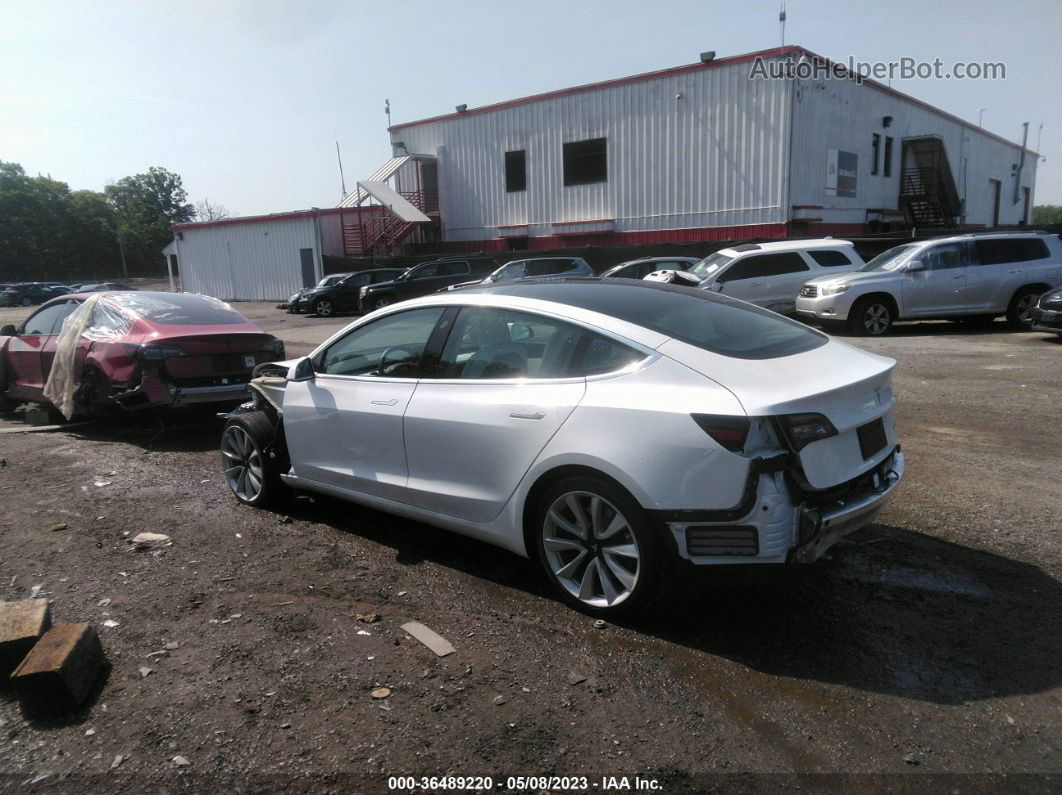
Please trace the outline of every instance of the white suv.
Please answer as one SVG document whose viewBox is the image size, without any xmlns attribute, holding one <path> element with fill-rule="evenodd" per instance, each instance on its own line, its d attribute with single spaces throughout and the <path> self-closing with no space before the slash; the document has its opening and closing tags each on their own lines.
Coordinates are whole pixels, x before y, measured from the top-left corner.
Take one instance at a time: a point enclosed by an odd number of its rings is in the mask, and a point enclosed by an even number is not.
<svg viewBox="0 0 1062 795">
<path fill-rule="evenodd" d="M 743 244 L 722 249 L 706 257 L 687 271 L 662 270 L 645 275 L 646 280 L 708 289 L 782 313 L 793 313 L 796 297 L 803 284 L 810 278 L 829 273 L 847 272 L 862 267 L 864 263 L 850 241 L 827 238 L 814 240 L 801 240 Z"/>
<path fill-rule="evenodd" d="M 886 333 L 895 320 L 940 319 L 987 321 L 1005 313 L 1010 327 L 1024 331 L 1032 326 L 1031 312 L 1040 295 L 1062 280 L 1062 243 L 1057 235 L 1039 232 L 956 235 L 897 246 L 877 256 L 857 272 L 838 277 L 820 277 L 809 281 L 801 288 L 796 303 L 797 314 L 820 321 L 824 326 L 845 324 L 852 334 L 876 336 Z"/>
</svg>

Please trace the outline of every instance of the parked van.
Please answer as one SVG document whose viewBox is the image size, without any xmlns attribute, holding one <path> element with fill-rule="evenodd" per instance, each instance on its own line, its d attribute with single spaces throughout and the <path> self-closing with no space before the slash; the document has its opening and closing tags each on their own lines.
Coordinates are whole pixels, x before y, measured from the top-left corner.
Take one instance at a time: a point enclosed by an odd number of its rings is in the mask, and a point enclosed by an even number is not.
<svg viewBox="0 0 1062 795">
<path fill-rule="evenodd" d="M 886 333 L 895 320 L 944 319 L 987 321 L 1005 313 L 1009 326 L 1022 331 L 1032 327 L 1032 312 L 1040 295 L 1062 282 L 1062 242 L 1057 235 L 1041 232 L 1013 232 L 957 235 L 897 246 L 875 257 L 858 272 L 812 279 L 802 286 L 795 306 L 798 314 L 828 326 L 845 324 L 852 334 L 876 336 Z"/>
<path fill-rule="evenodd" d="M 850 241 L 826 238 L 814 240 L 800 240 L 742 244 L 720 250 L 706 257 L 686 271 L 661 270 L 647 275 L 644 280 L 693 286 L 708 289 L 782 313 L 793 313 L 797 294 L 810 277 L 854 270 L 865 265 Z"/>
</svg>

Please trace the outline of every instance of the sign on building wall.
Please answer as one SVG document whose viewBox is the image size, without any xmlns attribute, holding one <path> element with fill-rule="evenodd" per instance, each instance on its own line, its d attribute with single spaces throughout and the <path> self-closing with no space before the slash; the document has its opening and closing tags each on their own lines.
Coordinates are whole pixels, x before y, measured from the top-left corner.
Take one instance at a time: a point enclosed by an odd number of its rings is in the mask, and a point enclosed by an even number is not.
<svg viewBox="0 0 1062 795">
<path fill-rule="evenodd" d="M 826 182 L 827 195 L 856 198 L 857 180 L 857 167 L 858 159 L 857 154 L 829 148 L 828 155 Z"/>
</svg>

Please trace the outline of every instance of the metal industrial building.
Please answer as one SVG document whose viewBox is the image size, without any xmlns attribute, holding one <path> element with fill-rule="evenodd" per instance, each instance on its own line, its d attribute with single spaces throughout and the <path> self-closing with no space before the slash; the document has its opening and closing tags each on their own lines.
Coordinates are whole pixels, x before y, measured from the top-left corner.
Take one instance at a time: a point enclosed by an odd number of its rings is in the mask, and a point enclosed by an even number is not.
<svg viewBox="0 0 1062 795">
<path fill-rule="evenodd" d="M 426 223 L 421 231 L 457 248 L 494 250 L 775 237 L 810 234 L 852 234 L 898 227 L 988 226 L 1020 223 L 1029 219 L 1037 157 L 1021 146 L 872 80 L 834 77 L 769 79 L 752 74 L 757 61 L 830 65 L 829 60 L 795 45 L 694 64 L 562 90 L 393 126 L 389 129 L 395 158 L 374 176 L 416 196 L 437 189 L 437 232 Z M 363 203 L 360 193 L 347 199 L 348 207 Z"/>
<path fill-rule="evenodd" d="M 849 235 L 897 229 L 925 230 L 1021 224 L 1030 216 L 1038 156 L 1024 147 L 874 81 L 795 70 L 773 79 L 761 75 L 767 66 L 830 65 L 828 60 L 795 45 L 726 58 L 705 54 L 699 63 L 546 93 L 390 127 L 392 157 L 335 208 L 174 227 L 183 288 L 231 299 L 280 299 L 323 275 L 323 254 L 355 256 L 474 250 L 493 251 L 728 240 L 813 235 Z"/>
</svg>

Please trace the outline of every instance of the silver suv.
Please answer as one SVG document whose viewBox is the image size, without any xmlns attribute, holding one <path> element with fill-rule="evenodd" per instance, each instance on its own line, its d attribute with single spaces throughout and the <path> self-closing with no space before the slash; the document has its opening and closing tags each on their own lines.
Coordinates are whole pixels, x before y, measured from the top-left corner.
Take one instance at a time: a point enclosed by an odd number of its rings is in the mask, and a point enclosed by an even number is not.
<svg viewBox="0 0 1062 795">
<path fill-rule="evenodd" d="M 938 319 L 988 321 L 1004 313 L 1011 327 L 1022 331 L 1032 327 L 1031 312 L 1041 294 L 1062 281 L 1062 242 L 1057 235 L 1040 232 L 1008 233 L 964 234 L 897 246 L 882 253 L 856 272 L 811 279 L 802 286 L 795 307 L 798 314 L 816 320 L 826 327 L 845 325 L 852 334 L 876 336 L 886 333 L 895 320 Z"/>
<path fill-rule="evenodd" d="M 861 268 L 864 264 L 850 241 L 830 238 L 813 240 L 791 240 L 760 243 L 746 243 L 722 249 L 706 257 L 686 271 L 659 270 L 644 276 L 644 280 L 698 287 L 743 300 L 780 313 L 793 313 L 795 299 L 803 283 L 820 274 L 834 274 Z"/>
</svg>

